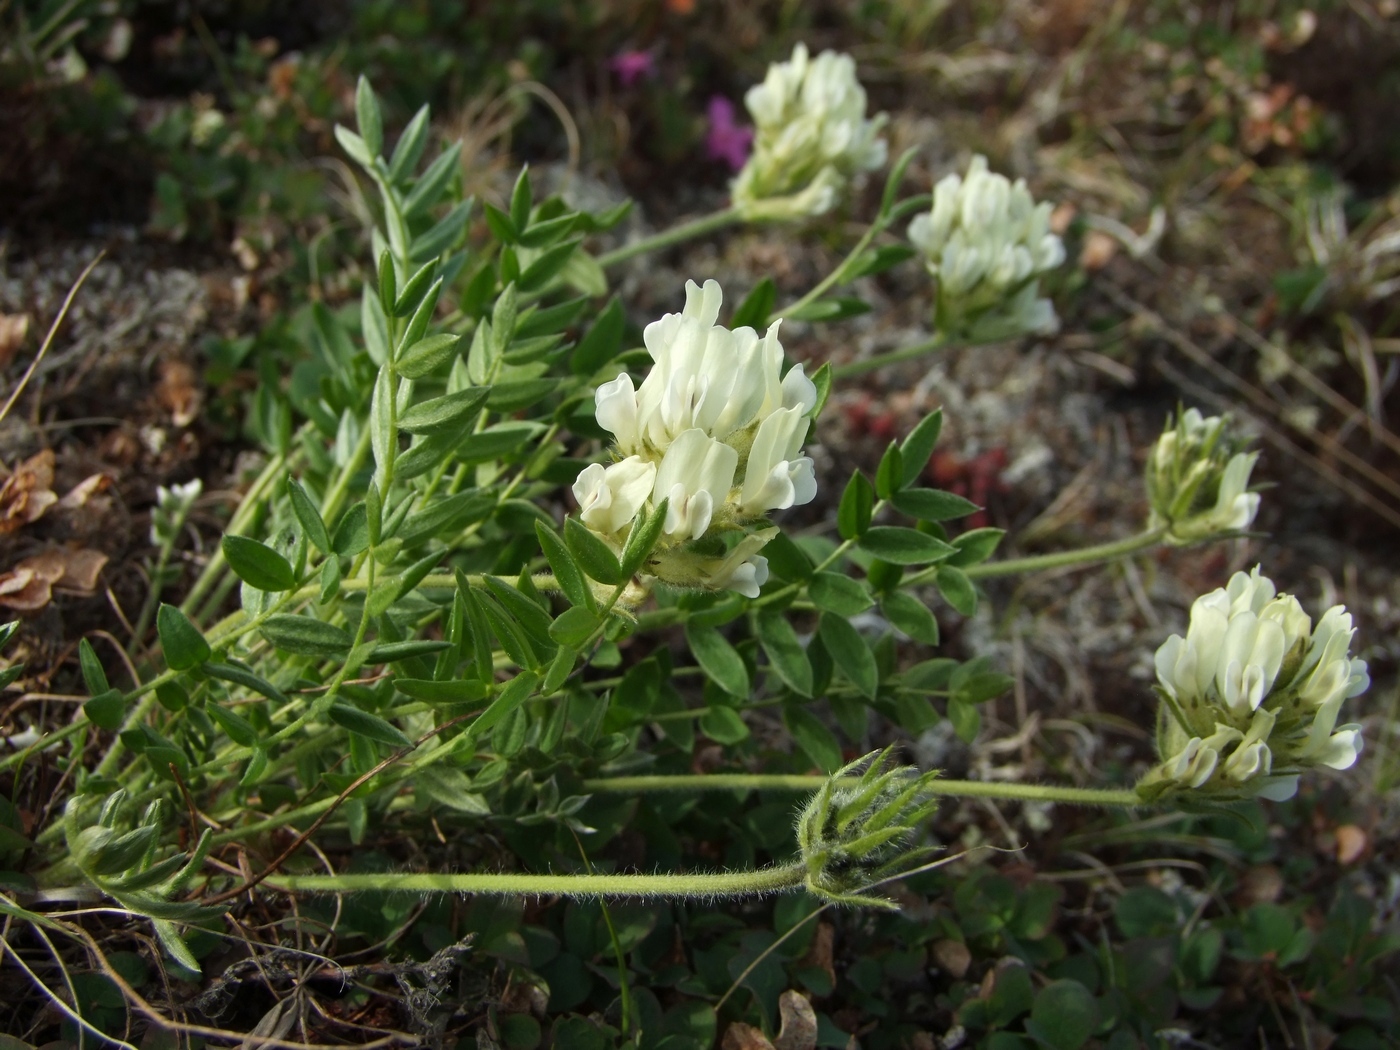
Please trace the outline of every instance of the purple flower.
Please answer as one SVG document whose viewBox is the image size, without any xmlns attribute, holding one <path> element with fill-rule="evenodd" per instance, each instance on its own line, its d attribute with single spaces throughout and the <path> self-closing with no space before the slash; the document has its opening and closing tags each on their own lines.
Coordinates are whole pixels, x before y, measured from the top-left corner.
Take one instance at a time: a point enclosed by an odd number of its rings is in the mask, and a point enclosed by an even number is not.
<svg viewBox="0 0 1400 1050">
<path fill-rule="evenodd" d="M 707 110 L 709 126 L 706 138 L 706 152 L 709 159 L 724 161 L 732 171 L 739 171 L 746 162 L 750 152 L 754 133 L 753 128 L 737 125 L 734 121 L 735 108 L 730 99 L 717 95 L 710 99 Z"/>
<path fill-rule="evenodd" d="M 609 62 L 609 67 L 624 87 L 632 87 L 638 80 L 651 78 L 655 74 L 654 58 L 650 51 L 629 50 L 618 53 Z"/>
</svg>

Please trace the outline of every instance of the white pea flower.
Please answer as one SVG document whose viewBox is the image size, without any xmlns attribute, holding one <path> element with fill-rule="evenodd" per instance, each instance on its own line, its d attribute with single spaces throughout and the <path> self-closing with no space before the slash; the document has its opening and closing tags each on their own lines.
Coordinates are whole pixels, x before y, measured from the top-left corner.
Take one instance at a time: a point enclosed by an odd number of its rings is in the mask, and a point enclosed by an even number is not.
<svg viewBox="0 0 1400 1050">
<path fill-rule="evenodd" d="M 722 507 L 729 494 L 738 461 L 738 453 L 732 448 L 714 439 L 700 429 L 690 429 L 681 433 L 667 450 L 655 475 L 654 499 L 658 503 L 663 499 L 670 499 L 663 531 L 668 535 L 686 539 L 699 539 L 709 529 L 716 507 Z"/>
<path fill-rule="evenodd" d="M 777 322 L 762 336 L 748 327 L 731 330 L 716 324 L 723 299 L 718 283 L 708 280 L 702 287 L 687 281 L 685 309 L 648 324 L 643 336 L 654 365 L 638 386 L 626 372 L 598 387 L 595 397 L 597 422 L 613 436 L 619 462 L 610 467 L 589 466 L 574 485 L 584 524 L 618 548 L 637 513 L 651 513 L 667 501 L 662 535 L 643 572 L 675 586 L 734 590 L 753 597 L 767 578 L 767 560 L 757 554 L 777 530 L 752 527 L 770 512 L 809 503 L 816 495 L 814 464 L 801 450 L 818 400 L 818 389 L 799 364 L 783 373 L 783 351 Z"/>
<path fill-rule="evenodd" d="M 174 543 L 190 511 L 202 492 L 202 480 L 195 479 L 187 483 L 157 487 L 156 503 L 151 515 L 150 538 L 152 545 L 159 547 Z"/>
<path fill-rule="evenodd" d="M 760 424 L 749 454 L 739 508 L 741 515 L 753 517 L 775 509 L 783 509 L 810 502 L 817 492 L 813 460 L 799 454 L 809 423 L 801 405 L 776 410 Z"/>
<path fill-rule="evenodd" d="M 1353 765 L 1362 746 L 1359 724 L 1337 725 L 1342 703 L 1370 686 L 1366 662 L 1349 654 L 1354 632 L 1351 617 L 1341 605 L 1328 610 L 1315 627 L 1294 596 L 1278 594 L 1273 583 L 1256 569 L 1235 574 L 1227 586 L 1195 600 L 1186 637 L 1173 635 L 1158 649 L 1155 659 L 1162 710 L 1159 718 L 1158 747 L 1162 760 L 1137 786 L 1146 800 L 1187 789 L 1222 798 L 1257 796 L 1280 800 L 1293 796 L 1300 771 L 1320 765 L 1343 770 Z"/>
<path fill-rule="evenodd" d="M 572 487 L 580 508 L 580 518 L 592 530 L 606 536 L 611 536 L 627 528 L 651 494 L 657 472 L 656 466 L 636 456 L 631 456 L 605 467 L 599 464 L 591 464 L 582 471 Z"/>
<path fill-rule="evenodd" d="M 1249 479 L 1259 454 L 1240 450 L 1241 442 L 1229 432 L 1229 417 L 1204 417 L 1195 408 L 1179 413 L 1174 421 L 1171 417 L 1149 456 L 1145 477 L 1151 511 L 1149 526 L 1167 529 L 1166 538 L 1173 543 L 1184 544 L 1249 529 L 1260 506 L 1260 494 L 1248 490 Z"/>
<path fill-rule="evenodd" d="M 824 214 L 836 205 L 852 180 L 885 164 L 887 145 L 878 135 L 885 122 L 884 114 L 867 120 L 865 93 L 857 78 L 854 61 L 847 55 L 826 50 L 812 60 L 804 43 L 797 43 L 789 61 L 770 65 L 764 82 L 746 92 L 745 103 L 756 125 L 753 152 L 731 186 L 733 203 L 745 220 L 795 220 Z"/>
<path fill-rule="evenodd" d="M 1051 301 L 1039 296 L 1038 276 L 1059 266 L 1066 257 L 1061 239 L 1050 230 L 1051 204 L 1035 202 L 1021 179 L 1014 182 L 988 170 L 986 157 L 974 156 L 966 175 L 949 174 L 935 186 L 930 211 L 913 219 L 907 233 L 937 283 L 936 325 L 950 338 L 980 342 L 1003 340 L 1029 333 L 1050 334 L 1059 327 Z"/>
</svg>

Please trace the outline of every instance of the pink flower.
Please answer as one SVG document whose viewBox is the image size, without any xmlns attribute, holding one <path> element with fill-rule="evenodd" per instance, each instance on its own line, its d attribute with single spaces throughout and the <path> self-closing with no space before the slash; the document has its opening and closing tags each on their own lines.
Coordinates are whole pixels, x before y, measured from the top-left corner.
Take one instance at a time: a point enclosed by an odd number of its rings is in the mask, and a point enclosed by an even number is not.
<svg viewBox="0 0 1400 1050">
<path fill-rule="evenodd" d="M 706 138 L 706 152 L 709 159 L 724 161 L 732 171 L 739 171 L 746 162 L 750 152 L 754 133 L 753 128 L 737 125 L 734 121 L 735 108 L 730 99 L 717 95 L 710 99 L 707 110 L 709 126 Z"/>
<path fill-rule="evenodd" d="M 655 72 L 653 55 L 647 51 L 628 50 L 619 53 L 610 60 L 609 67 L 624 87 L 632 87 L 638 80 L 651 78 Z"/>
</svg>

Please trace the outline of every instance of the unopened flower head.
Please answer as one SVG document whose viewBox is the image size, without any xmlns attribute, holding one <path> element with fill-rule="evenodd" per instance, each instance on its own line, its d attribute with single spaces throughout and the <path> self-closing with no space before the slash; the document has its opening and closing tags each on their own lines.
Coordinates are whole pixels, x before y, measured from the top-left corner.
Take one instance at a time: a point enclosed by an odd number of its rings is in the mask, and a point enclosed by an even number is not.
<svg viewBox="0 0 1400 1050">
<path fill-rule="evenodd" d="M 161 547 L 174 542 L 189 513 L 202 491 L 202 480 L 195 479 L 185 484 L 177 484 L 169 487 L 157 486 L 156 506 L 152 509 L 150 539 L 154 546 Z"/>
<path fill-rule="evenodd" d="M 1039 297 L 1038 276 L 1061 265 L 1066 255 L 1060 238 L 1050 231 L 1051 204 L 1035 202 L 1022 180 L 1012 181 L 988 170 L 986 158 L 975 155 L 965 176 L 950 173 L 935 186 L 931 210 L 914 218 L 907 233 L 937 283 L 936 323 L 940 331 L 952 339 L 990 342 L 1029 333 L 1053 333 L 1059 324 L 1050 300 Z"/>
<path fill-rule="evenodd" d="M 1155 659 L 1162 708 L 1159 715 L 1158 750 L 1162 761 L 1138 785 L 1138 793 L 1148 800 L 1186 789 L 1225 799 L 1255 796 L 1285 800 L 1295 794 L 1299 773 L 1311 767 L 1350 768 L 1362 747 L 1359 724 L 1337 725 L 1342 703 L 1370 686 L 1366 663 L 1349 652 L 1354 631 L 1351 617 L 1341 605 L 1330 608 L 1315 625 L 1293 596 L 1278 594 L 1272 582 L 1258 570 L 1234 575 L 1226 587 L 1196 599 L 1185 638 L 1174 634 L 1158 649 Z"/>
<path fill-rule="evenodd" d="M 857 78 L 854 61 L 849 56 L 826 50 L 812 60 L 804 44 L 798 43 L 788 61 L 770 65 L 765 80 L 748 91 L 744 101 L 757 127 L 753 152 L 732 185 L 733 204 L 746 219 L 794 220 L 823 214 L 836 205 L 851 180 L 884 165 L 888 148 L 879 135 L 885 116 L 866 119 L 866 95 Z"/>
<path fill-rule="evenodd" d="M 863 895 L 863 891 L 881 880 L 908 868 L 923 854 L 908 847 L 919 825 L 936 809 L 930 787 L 937 774 L 895 765 L 888 750 L 867 755 L 832 774 L 797 819 L 796 837 L 807 872 L 805 882 L 810 891 L 835 903 L 890 905 L 888 901 Z"/>
<path fill-rule="evenodd" d="M 707 281 L 702 288 L 688 281 L 686 307 L 647 326 L 643 340 L 655 364 L 639 387 L 626 372 L 599 387 L 595 396 L 597 422 L 614 437 L 616 462 L 586 467 L 573 487 L 583 523 L 611 544 L 619 548 L 639 511 L 650 513 L 667 500 L 661 537 L 646 572 L 678 586 L 736 590 L 753 597 L 767 578 L 767 562 L 758 552 L 777 531 L 761 524 L 768 512 L 811 502 L 817 490 L 812 460 L 801 451 L 817 400 L 817 390 L 800 363 L 782 375 L 783 353 L 776 322 L 763 337 L 747 326 L 732 331 L 716 324 L 723 296 L 717 282 Z"/>
<path fill-rule="evenodd" d="M 1247 529 L 1253 523 L 1261 497 L 1247 488 L 1258 453 L 1243 451 L 1243 442 L 1231 433 L 1228 417 L 1204 417 L 1195 408 L 1180 413 L 1174 422 L 1170 417 L 1148 460 L 1145 479 L 1151 510 L 1149 526 L 1166 529 L 1169 541 L 1183 544 Z"/>
</svg>

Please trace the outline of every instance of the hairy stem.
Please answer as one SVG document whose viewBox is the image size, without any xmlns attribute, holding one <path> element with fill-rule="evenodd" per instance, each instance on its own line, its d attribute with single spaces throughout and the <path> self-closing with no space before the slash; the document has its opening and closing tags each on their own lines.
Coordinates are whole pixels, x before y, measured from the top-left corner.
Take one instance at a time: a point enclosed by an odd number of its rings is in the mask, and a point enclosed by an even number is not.
<svg viewBox="0 0 1400 1050">
<path fill-rule="evenodd" d="M 874 371 L 887 366 L 921 357 L 940 349 L 946 349 L 947 345 L 942 336 L 937 334 L 927 340 L 907 347 L 881 353 L 834 368 L 832 374 L 834 380 L 841 380 Z"/>
<path fill-rule="evenodd" d="M 740 221 L 740 217 L 734 208 L 730 207 L 670 228 L 650 236 L 624 245 L 598 257 L 597 261 L 602 267 L 606 268 L 643 254 L 675 245 L 713 232 Z"/>
<path fill-rule="evenodd" d="M 584 790 L 596 793 L 637 793 L 667 791 L 746 790 L 776 790 L 810 792 L 820 790 L 829 778 L 819 775 L 710 774 L 706 775 L 648 775 L 589 779 L 584 781 Z M 1134 807 L 1142 803 L 1132 790 L 1088 789 L 1047 785 L 936 779 L 925 785 L 929 794 L 954 797 L 978 797 L 1028 801 L 1046 801 L 1080 805 Z M 856 786 L 860 778 L 844 778 L 840 786 Z"/>
<path fill-rule="evenodd" d="M 317 892 L 397 891 L 420 893 L 458 893 L 517 896 L 624 897 L 692 897 L 745 896 L 792 890 L 802 886 L 806 869 L 799 862 L 760 870 L 706 874 L 596 875 L 480 874 L 433 874 L 276 875 L 265 879 L 266 886 L 286 891 Z"/>
<path fill-rule="evenodd" d="M 1161 542 L 1167 531 L 1166 527 L 1159 527 L 1119 540 L 1093 546 L 1020 558 L 989 562 L 967 568 L 963 571 L 971 578 L 988 578 L 1116 560 L 1155 546 Z"/>
</svg>

